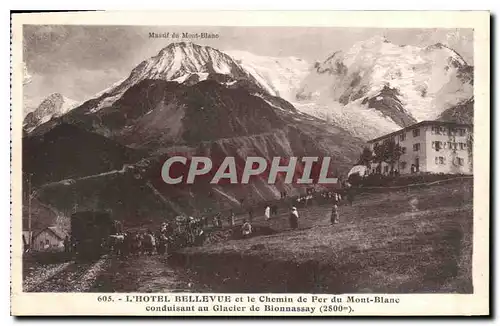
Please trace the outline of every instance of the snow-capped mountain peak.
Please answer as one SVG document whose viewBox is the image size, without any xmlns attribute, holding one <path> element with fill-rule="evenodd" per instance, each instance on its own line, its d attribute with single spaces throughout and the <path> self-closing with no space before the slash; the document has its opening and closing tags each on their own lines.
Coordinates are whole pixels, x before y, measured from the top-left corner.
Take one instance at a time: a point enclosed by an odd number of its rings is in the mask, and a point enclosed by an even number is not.
<svg viewBox="0 0 500 326">
<path fill-rule="evenodd" d="M 358 137 L 372 138 L 422 120 L 435 119 L 444 111 L 472 97 L 473 69 L 456 51 L 440 43 L 424 47 L 392 44 L 382 35 L 354 44 L 347 50 L 333 52 L 325 60 L 312 65 L 297 57 L 278 57 L 264 56 L 236 50 L 224 51 L 190 42 L 171 43 L 135 67 L 127 77 L 101 92 L 86 102 L 77 110 L 78 114 L 91 115 L 105 108 L 112 108 L 117 101 L 123 97 L 126 91 L 148 80 L 175 82 L 184 86 L 191 86 L 205 80 L 210 80 L 228 88 L 244 88 L 254 95 L 261 95 L 268 101 L 276 101 L 288 109 L 301 111 L 333 122 L 345 128 Z M 68 111 L 61 105 L 56 105 L 57 109 L 49 110 L 44 106 L 27 118 L 27 125 L 36 126 Z M 72 103 L 54 96 L 53 102 Z M 287 101 L 281 100 L 273 97 L 280 97 Z M 149 112 L 155 108 L 146 108 Z M 168 83 L 160 84 L 170 87 Z"/>
<path fill-rule="evenodd" d="M 168 46 L 164 48 L 155 56 L 141 63 L 137 68 L 133 70 L 131 77 L 136 76 L 143 79 L 152 79 L 173 80 L 189 73 L 202 73 L 237 74 L 241 73 L 241 68 L 227 55 L 211 47 L 198 45 L 190 42 L 180 42 L 176 43 L 172 43 Z"/>
<path fill-rule="evenodd" d="M 216 74 L 228 76 L 235 80 L 245 79 L 256 85 L 266 91 L 265 85 L 261 85 L 256 79 L 232 58 L 228 55 L 212 47 L 199 45 L 191 42 L 177 42 L 171 44 L 160 50 L 158 54 L 142 62 L 132 70 L 131 74 L 122 82 L 103 93 L 97 105 L 90 110 L 90 112 L 96 112 L 105 107 L 110 105 L 120 97 L 126 90 L 144 80 L 151 79 L 158 80 L 175 81 L 179 83 L 183 83 L 188 80 L 194 80 L 201 81 L 207 79 L 210 74 Z"/>
<path fill-rule="evenodd" d="M 24 128 L 29 131 L 38 126 L 56 117 L 62 116 L 78 106 L 80 102 L 70 99 L 66 97 L 59 93 L 53 93 L 43 100 L 37 108 L 33 111 L 27 114 L 24 121 Z"/>
<path fill-rule="evenodd" d="M 374 127 L 372 132 L 361 135 L 366 138 L 376 137 L 391 130 L 387 129 L 387 122 L 392 125 L 391 129 L 396 129 L 418 121 L 435 119 L 444 111 L 471 97 L 473 86 L 473 70 L 457 52 L 440 43 L 425 47 L 393 44 L 383 37 L 378 36 L 355 44 L 347 50 L 335 52 L 322 62 L 316 63 L 312 72 L 305 78 L 301 88 L 297 95 L 297 108 L 308 107 L 308 103 L 317 103 L 316 107 L 321 106 L 338 120 L 349 121 L 353 125 L 353 130 L 366 130 L 368 129 L 354 127 L 357 122 L 353 117 L 362 115 L 374 121 L 385 119 L 384 123 Z"/>
<path fill-rule="evenodd" d="M 243 51 L 231 50 L 233 51 L 226 51 L 232 58 L 236 59 L 239 64 L 248 72 L 272 95 L 281 97 L 289 101 L 294 99 L 303 79 L 307 76 L 311 65 L 305 60 L 295 57 L 279 57 L 261 56 Z"/>
<path fill-rule="evenodd" d="M 427 47 L 425 50 L 432 53 L 433 51 L 438 50 L 442 50 L 441 54 L 445 56 L 450 62 L 454 62 L 457 66 L 466 66 L 468 65 L 461 55 L 451 48 L 441 43 L 437 43 Z"/>
</svg>

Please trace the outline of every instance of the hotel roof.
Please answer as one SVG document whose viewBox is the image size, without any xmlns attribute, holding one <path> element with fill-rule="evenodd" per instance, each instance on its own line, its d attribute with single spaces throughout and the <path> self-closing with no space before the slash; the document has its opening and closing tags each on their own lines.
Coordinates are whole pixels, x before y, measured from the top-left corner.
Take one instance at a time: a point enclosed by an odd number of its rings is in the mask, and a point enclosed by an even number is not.
<svg viewBox="0 0 500 326">
<path fill-rule="evenodd" d="M 409 126 L 407 126 L 397 131 L 369 140 L 368 143 L 371 143 L 397 135 L 402 132 L 407 130 L 414 129 L 414 128 L 426 125 L 450 125 L 458 127 L 471 127 L 474 125 L 470 124 L 466 124 L 448 121 L 432 120 L 425 120 Z"/>
</svg>

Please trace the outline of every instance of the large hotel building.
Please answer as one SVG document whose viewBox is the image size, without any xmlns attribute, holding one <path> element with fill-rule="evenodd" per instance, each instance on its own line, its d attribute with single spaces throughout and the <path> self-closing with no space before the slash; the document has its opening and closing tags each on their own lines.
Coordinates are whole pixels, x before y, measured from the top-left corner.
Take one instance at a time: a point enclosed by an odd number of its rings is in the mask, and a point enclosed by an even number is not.
<svg viewBox="0 0 500 326">
<path fill-rule="evenodd" d="M 380 172 L 385 174 L 390 173 L 392 169 L 397 170 L 401 174 L 406 174 L 422 172 L 453 174 L 472 174 L 472 149 L 468 150 L 469 142 L 469 136 L 473 131 L 472 125 L 438 121 L 423 121 L 418 123 L 404 128 L 398 131 L 368 141 L 372 152 L 376 144 L 380 144 L 386 140 L 392 139 L 402 147 L 403 153 L 397 163 L 392 167 L 385 163 L 379 164 L 372 164 L 370 173 Z"/>
</svg>

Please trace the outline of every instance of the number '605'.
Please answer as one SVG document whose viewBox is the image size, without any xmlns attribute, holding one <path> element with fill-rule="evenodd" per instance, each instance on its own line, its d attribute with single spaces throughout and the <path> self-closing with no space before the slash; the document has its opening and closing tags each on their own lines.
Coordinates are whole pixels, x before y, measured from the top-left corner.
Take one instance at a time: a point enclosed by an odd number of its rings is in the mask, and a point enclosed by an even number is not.
<svg viewBox="0 0 500 326">
<path fill-rule="evenodd" d="M 112 301 L 112 297 L 108 295 L 109 296 L 98 296 L 97 301 L 100 302 L 110 302 Z"/>
</svg>

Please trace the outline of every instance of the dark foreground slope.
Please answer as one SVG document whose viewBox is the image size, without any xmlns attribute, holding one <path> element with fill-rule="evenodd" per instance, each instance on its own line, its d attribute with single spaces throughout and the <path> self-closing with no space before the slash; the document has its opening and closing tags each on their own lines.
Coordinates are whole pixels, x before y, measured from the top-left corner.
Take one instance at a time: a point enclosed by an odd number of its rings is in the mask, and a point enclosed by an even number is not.
<svg viewBox="0 0 500 326">
<path fill-rule="evenodd" d="M 407 190 L 385 194 L 367 194 L 359 196 L 352 207 L 344 205 L 340 207 L 341 223 L 332 227 L 329 223 L 330 207 L 312 207 L 300 210 L 300 228 L 296 231 L 289 230 L 286 212 L 271 222 L 258 221 L 257 226 L 267 226 L 277 232 L 271 235 L 254 237 L 247 240 L 231 240 L 188 249 L 174 257 L 173 261 L 190 269 L 197 282 L 210 285 L 213 292 L 282 292 L 351 293 L 362 292 L 385 293 L 426 293 L 435 292 L 472 293 L 472 181 L 461 180 L 428 188 Z M 417 203 L 413 210 L 410 202 Z"/>
</svg>

